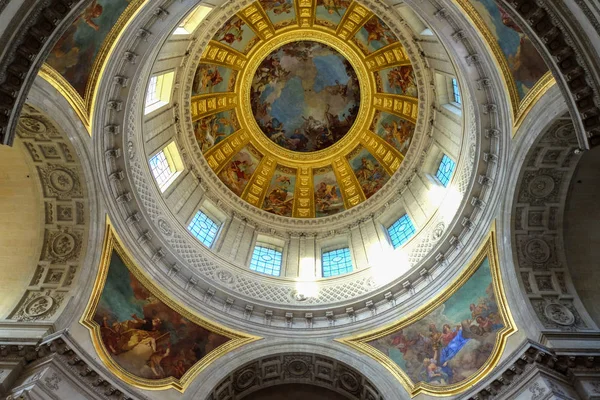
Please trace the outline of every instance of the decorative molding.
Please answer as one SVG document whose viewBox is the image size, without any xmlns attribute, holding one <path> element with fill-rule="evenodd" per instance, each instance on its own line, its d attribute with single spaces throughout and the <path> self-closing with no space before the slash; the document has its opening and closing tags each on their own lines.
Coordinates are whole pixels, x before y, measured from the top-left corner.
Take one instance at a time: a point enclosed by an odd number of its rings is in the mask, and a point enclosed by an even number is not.
<svg viewBox="0 0 600 400">
<path fill-rule="evenodd" d="M 232 400 L 239 399 L 261 388 L 289 383 L 298 383 L 326 388 L 339 393 L 351 400 L 384 400 L 370 380 L 359 371 L 343 363 L 324 355 L 295 353 L 285 353 L 281 354 L 273 354 L 246 364 L 232 372 L 216 386 L 205 400 Z"/>
<path fill-rule="evenodd" d="M 184 306 L 172 299 L 153 283 L 146 273 L 135 264 L 128 251 L 121 243 L 107 218 L 103 250 L 97 277 L 86 309 L 79 322 L 89 330 L 94 348 L 102 361 L 110 371 L 128 385 L 148 390 L 155 390 L 174 389 L 183 393 L 202 370 L 217 359 L 238 348 L 262 338 L 235 331 L 218 323 L 209 321 L 191 312 Z M 191 322 L 209 331 L 231 339 L 202 357 L 178 379 L 171 376 L 160 379 L 149 379 L 134 375 L 116 362 L 106 347 L 101 332 L 101 327 L 94 318 L 105 285 L 114 251 L 118 254 L 128 270 L 139 282 L 145 290 L 168 307 Z M 191 286 L 195 285 L 195 281 L 189 281 Z"/>
<path fill-rule="evenodd" d="M 563 214 L 570 182 L 580 157 L 576 153 L 578 146 L 576 139 L 574 126 L 570 120 L 558 119 L 547 130 L 530 150 L 523 163 L 512 208 L 513 221 L 512 226 L 512 238 L 515 248 L 517 276 L 523 288 L 524 295 L 529 301 L 543 328 L 552 331 L 578 331 L 591 329 L 585 321 L 586 312 L 579 303 L 570 283 L 571 279 L 563 248 Z"/>
<path fill-rule="evenodd" d="M 593 54 L 586 46 L 589 40 L 583 31 L 573 30 L 569 26 L 578 26 L 577 18 L 561 6 L 552 2 L 541 2 L 533 0 L 500 0 L 500 2 L 513 17 L 514 21 L 527 32 L 556 77 L 560 77 L 558 82 L 567 99 L 567 103 L 572 115 L 580 147 L 586 149 L 600 145 L 600 83 L 595 73 L 597 66 L 598 56 Z"/>
<path fill-rule="evenodd" d="M 585 376 L 591 374 L 598 379 L 600 368 L 600 353 L 596 350 L 582 350 L 572 351 L 568 349 L 550 349 L 530 341 L 526 341 L 513 355 L 498 367 L 492 376 L 478 384 L 474 392 L 465 397 L 469 400 L 477 400 L 508 399 L 515 398 L 515 392 L 524 389 L 529 384 L 532 374 L 538 371 L 555 376 L 572 384 L 574 380 L 578 380 L 577 375 L 581 374 Z M 538 394 L 542 394 L 546 389 L 535 383 L 527 388 L 531 395 L 532 400 Z"/>
<path fill-rule="evenodd" d="M 4 52 L 4 56 L 0 61 L 0 143 L 12 146 L 19 117 L 28 92 L 43 61 L 61 35 L 77 17 L 78 13 L 90 4 L 92 0 L 85 0 L 77 2 L 70 0 L 37 1 L 25 18 L 22 19 L 21 23 L 14 31 L 18 33 L 9 41 Z"/>
<path fill-rule="evenodd" d="M 89 394 L 81 394 L 86 398 L 92 393 L 95 399 L 124 400 L 145 399 L 145 397 L 130 392 L 130 388 L 126 388 L 107 377 L 105 372 L 79 346 L 67 332 L 60 332 L 44 339 L 38 343 L 34 344 L 29 343 L 21 345 L 14 344 L 14 338 L 7 342 L 0 338 L 0 363 L 21 363 L 24 368 L 20 373 L 22 377 L 32 376 L 28 378 L 20 378 L 21 383 L 9 390 L 13 399 L 23 395 L 32 389 L 31 382 L 42 378 L 43 372 L 48 365 L 54 363 L 60 367 L 60 375 L 55 372 L 41 379 L 40 384 L 52 391 L 57 391 L 62 384 L 66 384 L 66 376 L 70 382 L 74 382 Z"/>
<path fill-rule="evenodd" d="M 70 141 L 66 136 L 47 115 L 26 104 L 17 127 L 17 138 L 24 146 L 38 172 L 43 195 L 44 223 L 44 242 L 34 276 L 17 308 L 10 314 L 10 319 L 26 321 L 54 320 L 60 315 L 59 311 L 71 294 L 87 249 L 85 245 L 87 239 L 90 220 L 86 188 L 80 161 Z"/>
</svg>

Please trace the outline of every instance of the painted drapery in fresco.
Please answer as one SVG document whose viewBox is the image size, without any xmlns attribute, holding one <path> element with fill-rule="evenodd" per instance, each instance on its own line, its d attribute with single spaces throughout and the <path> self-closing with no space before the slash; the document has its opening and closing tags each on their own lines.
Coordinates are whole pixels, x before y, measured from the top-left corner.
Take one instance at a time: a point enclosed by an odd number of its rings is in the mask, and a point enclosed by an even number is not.
<svg viewBox="0 0 600 400">
<path fill-rule="evenodd" d="M 493 37 L 495 37 L 500 48 L 506 59 L 508 67 L 512 74 L 521 100 L 522 100 L 533 87 L 549 70 L 541 56 L 530 40 L 517 25 L 503 8 L 497 4 L 496 0 L 469 0 L 470 3 L 477 12 L 489 30 Z"/>
<path fill-rule="evenodd" d="M 134 0 L 94 0 L 73 23 L 61 37 L 52 50 L 46 62 L 68 81 L 79 94 L 84 98 L 86 89 L 96 58 L 105 40 L 125 10 Z"/>
<path fill-rule="evenodd" d="M 113 250 L 105 283 L 93 319 L 100 327 L 101 339 L 110 357 L 123 369 L 131 374 L 144 379 L 157 380 L 169 377 L 179 379 L 200 360 L 213 350 L 231 339 L 200 326 L 189 320 L 157 298 L 129 271 L 120 255 Z"/>
<path fill-rule="evenodd" d="M 454 294 L 424 317 L 413 323 L 368 343 L 391 359 L 415 384 L 422 382 L 435 386 L 447 386 L 459 383 L 471 377 L 487 362 L 496 345 L 498 332 L 505 327 L 494 289 L 489 259 L 485 258 L 473 274 Z"/>
</svg>

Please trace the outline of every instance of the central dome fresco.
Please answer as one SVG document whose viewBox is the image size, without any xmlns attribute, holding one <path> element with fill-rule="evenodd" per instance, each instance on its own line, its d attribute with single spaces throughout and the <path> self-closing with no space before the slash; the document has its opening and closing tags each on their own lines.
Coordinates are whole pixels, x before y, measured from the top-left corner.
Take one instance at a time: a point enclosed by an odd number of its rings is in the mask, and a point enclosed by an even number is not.
<svg viewBox="0 0 600 400">
<path fill-rule="evenodd" d="M 309 41 L 300 41 L 286 44 L 270 54 L 259 66 L 252 83 L 251 101 L 253 113 L 261 129 L 271 141 L 289 150 L 304 152 L 310 152 L 325 149 L 339 141 L 350 129 L 357 117 L 360 100 L 360 91 L 358 78 L 351 64 L 338 52 L 325 44 Z"/>
<path fill-rule="evenodd" d="M 260 0 L 241 10 L 218 29 L 204 50 L 194 76 L 191 92 L 191 114 L 195 141 L 209 166 L 227 188 L 246 202 L 269 213 L 291 218 L 315 218 L 331 216 L 349 209 L 369 199 L 387 183 L 403 162 L 413 138 L 418 116 L 418 89 L 414 71 L 405 49 L 387 24 L 363 5 L 352 1 Z"/>
</svg>

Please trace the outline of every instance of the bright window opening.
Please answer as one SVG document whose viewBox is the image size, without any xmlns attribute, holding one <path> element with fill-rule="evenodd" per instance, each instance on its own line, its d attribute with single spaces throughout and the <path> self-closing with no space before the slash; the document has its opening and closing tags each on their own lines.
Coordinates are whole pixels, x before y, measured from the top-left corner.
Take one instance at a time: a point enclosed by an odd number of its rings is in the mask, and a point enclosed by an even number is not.
<svg viewBox="0 0 600 400">
<path fill-rule="evenodd" d="M 460 91 L 459 88 L 457 80 L 454 78 L 452 78 L 452 90 L 454 102 L 460 105 L 461 104 L 462 104 Z"/>
<path fill-rule="evenodd" d="M 187 16 L 175 30 L 173 33 L 175 35 L 185 35 L 193 33 L 200 24 L 212 10 L 212 7 L 203 6 L 199 6 Z"/>
<path fill-rule="evenodd" d="M 401 217 L 393 224 L 388 228 L 388 232 L 394 249 L 398 248 L 404 244 L 415 234 L 416 230 L 407 213 Z"/>
<path fill-rule="evenodd" d="M 175 142 L 172 142 L 149 159 L 149 162 L 152 173 L 161 191 L 164 192 L 183 170 L 183 163 L 180 155 L 177 149 Z"/>
<path fill-rule="evenodd" d="M 205 245 L 210 248 L 214 242 L 219 229 L 219 224 L 218 224 L 204 213 L 202 211 L 198 211 L 192 220 L 187 229 L 201 242 Z"/>
<path fill-rule="evenodd" d="M 145 114 L 148 114 L 160 108 L 169 103 L 174 79 L 174 72 L 172 71 L 164 74 L 152 76 L 149 81 L 147 89 L 145 107 Z"/>
<path fill-rule="evenodd" d="M 345 274 L 352 272 L 352 262 L 349 248 L 348 247 L 325 252 L 322 255 L 322 263 L 323 277 L 330 277 Z"/>
<path fill-rule="evenodd" d="M 250 264 L 250 269 L 257 272 L 274 276 L 280 276 L 282 260 L 282 252 L 278 250 L 260 245 L 256 245 L 253 252 Z"/>
<path fill-rule="evenodd" d="M 444 187 L 447 187 L 450 181 L 456 165 L 454 161 L 444 154 L 439 166 L 438 170 L 436 174 L 436 177 Z"/>
</svg>

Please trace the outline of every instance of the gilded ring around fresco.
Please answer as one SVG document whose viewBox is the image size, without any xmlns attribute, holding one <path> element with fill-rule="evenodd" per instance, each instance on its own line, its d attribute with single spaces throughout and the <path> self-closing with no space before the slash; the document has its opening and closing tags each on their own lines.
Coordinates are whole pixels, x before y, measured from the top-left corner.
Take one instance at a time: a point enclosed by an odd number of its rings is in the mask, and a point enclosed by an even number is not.
<svg viewBox="0 0 600 400">
<path fill-rule="evenodd" d="M 281 33 L 255 50 L 251 59 L 238 81 L 239 105 L 241 124 L 250 134 L 251 140 L 262 153 L 276 157 L 279 163 L 293 168 L 300 164 L 319 167 L 331 164 L 332 160 L 342 152 L 347 152 L 355 146 L 360 132 L 365 130 L 373 112 L 370 102 L 375 89 L 375 80 L 368 71 L 357 50 L 341 39 L 327 32 L 303 29 Z M 282 68 L 281 62 L 291 71 L 287 78 L 280 79 L 273 75 L 267 76 L 269 84 L 264 90 L 278 90 L 281 86 L 289 89 L 278 99 L 288 106 L 300 102 L 289 98 L 304 96 L 301 114 L 294 121 L 288 117 L 292 131 L 285 130 L 284 138 L 280 139 L 270 131 L 268 121 L 271 116 L 276 117 L 278 103 L 266 97 L 261 102 L 264 108 L 270 109 L 268 116 L 263 116 L 257 97 L 256 91 L 261 89 L 260 76 L 266 64 L 275 58 Z M 340 119 L 346 117 L 350 120 L 343 127 Z M 295 143 L 307 142 L 305 149 Z M 315 74 L 314 78 L 309 75 L 311 71 Z"/>
<path fill-rule="evenodd" d="M 193 137 L 208 165 L 229 190 L 250 204 L 269 213 L 291 218 L 317 218 L 337 214 L 368 200 L 383 187 L 400 167 L 411 145 L 417 122 L 419 96 L 415 72 L 405 49 L 387 24 L 363 5 L 353 1 L 336 1 L 334 7 L 327 3 L 287 0 L 282 8 L 269 1 L 259 0 L 242 9 L 219 28 L 204 50 L 194 76 L 191 93 L 191 106 Z"/>
</svg>

